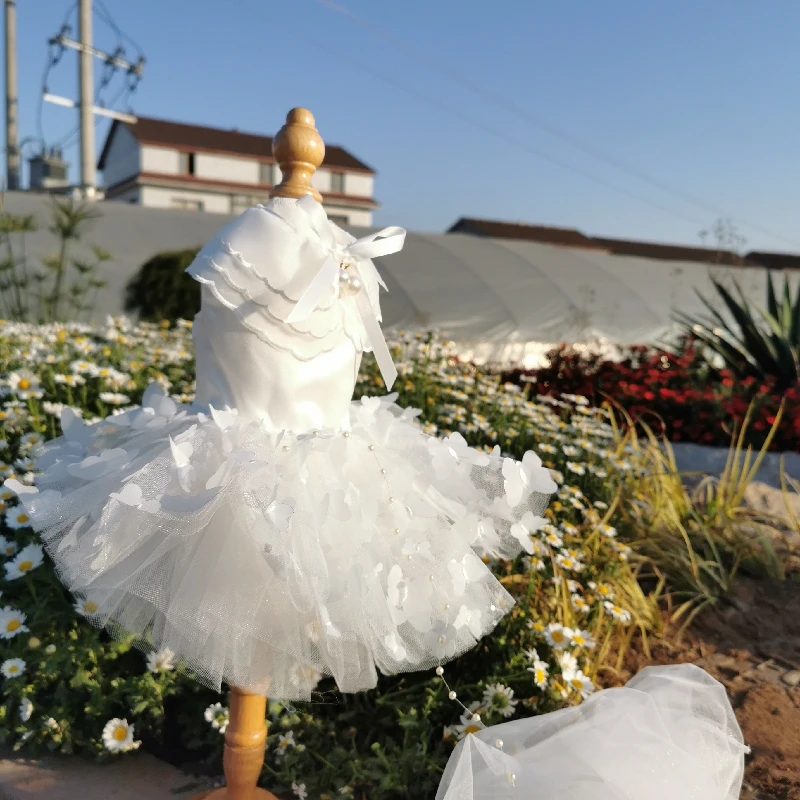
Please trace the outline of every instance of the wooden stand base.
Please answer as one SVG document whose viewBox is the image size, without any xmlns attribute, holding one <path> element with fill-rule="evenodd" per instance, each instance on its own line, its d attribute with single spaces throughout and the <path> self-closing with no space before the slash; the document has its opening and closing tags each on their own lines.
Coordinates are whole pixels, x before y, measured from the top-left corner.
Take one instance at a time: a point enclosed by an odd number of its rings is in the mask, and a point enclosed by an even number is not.
<svg viewBox="0 0 800 800">
<path fill-rule="evenodd" d="M 266 697 L 231 687 L 229 724 L 226 730 L 223 762 L 226 786 L 197 796 L 192 800 L 278 800 L 272 793 L 257 787 L 257 782 L 261 772 L 264 760 L 267 731 L 265 719 L 266 715 Z"/>
</svg>

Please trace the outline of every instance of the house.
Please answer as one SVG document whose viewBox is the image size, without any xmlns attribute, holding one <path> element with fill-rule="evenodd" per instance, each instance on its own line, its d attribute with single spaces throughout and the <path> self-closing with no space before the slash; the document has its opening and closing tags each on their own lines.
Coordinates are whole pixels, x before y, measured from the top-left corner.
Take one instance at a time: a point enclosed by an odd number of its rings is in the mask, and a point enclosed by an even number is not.
<svg viewBox="0 0 800 800">
<path fill-rule="evenodd" d="M 477 236 L 528 241 L 573 249 L 591 250 L 600 253 L 644 258 L 654 260 L 693 262 L 729 266 L 771 266 L 755 257 L 766 254 L 750 253 L 746 256 L 722 249 L 600 237 L 590 237 L 574 229 L 462 217 L 448 229 L 446 233 L 463 233 Z M 785 255 L 779 255 L 778 260 L 788 268 L 792 266 Z"/>
<path fill-rule="evenodd" d="M 111 125 L 97 167 L 104 172 L 105 199 L 150 207 L 195 210 L 223 214 L 238 214 L 251 206 L 265 201 L 272 186 L 280 182 L 281 172 L 272 155 L 272 137 L 149 118 L 139 117 L 135 123 L 116 120 Z M 371 226 L 373 211 L 380 206 L 373 198 L 374 170 L 341 147 L 327 145 L 324 162 L 311 181 L 323 196 L 323 203 L 330 218 L 339 225 Z"/>
</svg>

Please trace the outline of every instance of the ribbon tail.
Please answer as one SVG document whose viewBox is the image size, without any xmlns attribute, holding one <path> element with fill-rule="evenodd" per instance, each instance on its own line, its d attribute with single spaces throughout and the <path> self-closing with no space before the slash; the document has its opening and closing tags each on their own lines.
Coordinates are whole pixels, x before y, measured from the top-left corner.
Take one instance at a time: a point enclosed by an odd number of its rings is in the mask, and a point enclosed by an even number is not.
<svg viewBox="0 0 800 800">
<path fill-rule="evenodd" d="M 357 294 L 355 298 L 357 306 L 361 316 L 364 327 L 370 342 L 371 349 L 374 354 L 383 379 L 388 391 L 392 386 L 397 377 L 397 371 L 376 316 L 370 303 L 362 291 Z"/>
<path fill-rule="evenodd" d="M 329 256 L 286 319 L 285 323 L 291 323 L 301 321 L 307 318 L 314 310 L 327 289 L 331 286 L 338 277 L 339 264 Z"/>
</svg>

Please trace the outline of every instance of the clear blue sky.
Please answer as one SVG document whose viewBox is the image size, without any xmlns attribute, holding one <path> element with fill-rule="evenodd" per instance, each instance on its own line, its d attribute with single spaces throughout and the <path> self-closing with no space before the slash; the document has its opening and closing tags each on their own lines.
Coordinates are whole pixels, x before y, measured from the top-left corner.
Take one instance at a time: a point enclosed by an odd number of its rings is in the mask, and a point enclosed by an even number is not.
<svg viewBox="0 0 800 800">
<path fill-rule="evenodd" d="M 699 244 L 698 232 L 724 213 L 735 221 L 751 248 L 800 251 L 800 107 L 798 103 L 800 4 L 794 0 L 571 0 L 495 0 L 340 0 L 340 11 L 320 0 L 104 0 L 119 27 L 140 45 L 147 59 L 145 75 L 130 105 L 139 114 L 264 133 L 277 131 L 288 108 L 301 104 L 313 110 L 324 139 L 343 146 L 377 169 L 376 196 L 383 206 L 375 221 L 421 231 L 441 231 L 462 215 L 574 227 L 593 234 Z M 58 31 L 72 0 L 18 0 L 20 136 L 35 135 L 47 38 Z M 77 111 L 46 105 L 42 117 L 44 137 L 51 143 L 69 133 L 77 121 Z M 76 96 L 77 60 L 69 51 L 51 74 L 50 92 Z M 686 194 L 678 197 L 592 156 L 537 124 L 541 121 L 625 167 Z M 96 13 L 95 44 L 113 50 L 115 35 Z M 119 75 L 102 96 L 112 98 L 121 79 Z M 98 150 L 109 123 L 98 124 Z M 77 168 L 77 152 L 74 146 L 66 154 Z"/>
</svg>

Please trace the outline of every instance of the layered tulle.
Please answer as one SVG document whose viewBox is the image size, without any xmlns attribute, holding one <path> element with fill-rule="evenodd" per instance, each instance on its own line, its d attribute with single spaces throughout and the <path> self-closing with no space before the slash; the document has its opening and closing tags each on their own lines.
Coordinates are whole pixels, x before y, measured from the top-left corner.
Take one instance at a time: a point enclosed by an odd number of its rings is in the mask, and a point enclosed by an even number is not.
<svg viewBox="0 0 800 800">
<path fill-rule="evenodd" d="M 349 428 L 297 434 L 273 431 L 232 411 L 180 406 L 153 384 L 139 408 L 88 426 L 67 410 L 62 421 L 65 436 L 50 443 L 40 457 L 36 489 L 12 482 L 67 587 L 97 608 L 91 619 L 120 635 L 133 635 L 144 648 L 170 648 L 201 681 L 216 688 L 223 682 L 284 699 L 307 699 L 321 675 L 332 675 L 343 692 L 374 688 L 378 672 L 391 673 L 432 667 L 462 653 L 493 628 L 514 602 L 478 556 L 488 553 L 509 557 L 530 546 L 529 533 L 537 527 L 554 483 L 533 452 L 520 462 L 471 449 L 457 433 L 443 441 L 422 433 L 411 412 L 394 405 L 393 398 L 368 398 L 352 403 Z"/>
<path fill-rule="evenodd" d="M 645 668 L 623 688 L 600 691 L 581 705 L 545 715 L 497 725 L 470 736 L 458 744 L 446 768 L 436 800 L 498 800 L 505 798 L 536 800 L 737 800 L 741 788 L 746 748 L 724 687 L 695 665 Z"/>
</svg>

